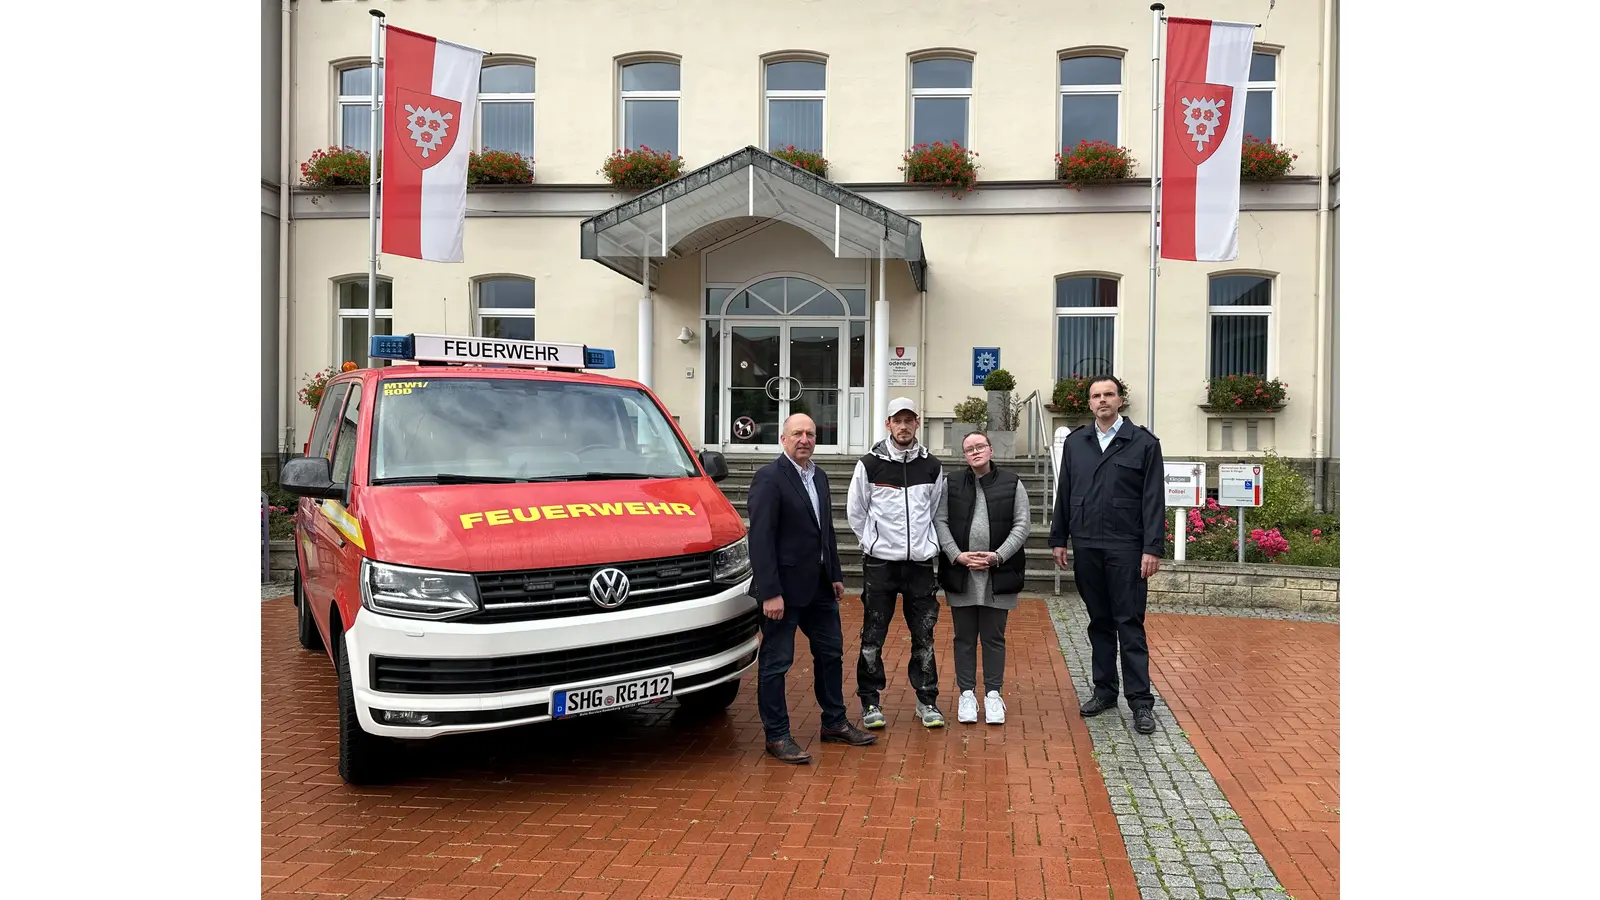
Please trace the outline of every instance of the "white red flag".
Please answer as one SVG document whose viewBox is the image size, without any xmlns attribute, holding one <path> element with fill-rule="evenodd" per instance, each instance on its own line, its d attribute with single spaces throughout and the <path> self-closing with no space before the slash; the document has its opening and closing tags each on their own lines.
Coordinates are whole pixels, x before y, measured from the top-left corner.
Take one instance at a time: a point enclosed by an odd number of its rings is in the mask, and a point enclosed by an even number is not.
<svg viewBox="0 0 1600 900">
<path fill-rule="evenodd" d="M 463 252 L 468 162 L 483 52 L 403 29 L 388 25 L 385 38 L 383 154 L 381 191 L 382 253 L 439 262 L 463 262 Z"/>
<path fill-rule="evenodd" d="M 1228 261 L 1236 259 L 1240 200 L 1240 174 L 1244 116 L 1254 35 L 1253 25 L 1176 17 L 1168 18 L 1161 170 L 1160 258 L 1201 261 Z"/>
</svg>

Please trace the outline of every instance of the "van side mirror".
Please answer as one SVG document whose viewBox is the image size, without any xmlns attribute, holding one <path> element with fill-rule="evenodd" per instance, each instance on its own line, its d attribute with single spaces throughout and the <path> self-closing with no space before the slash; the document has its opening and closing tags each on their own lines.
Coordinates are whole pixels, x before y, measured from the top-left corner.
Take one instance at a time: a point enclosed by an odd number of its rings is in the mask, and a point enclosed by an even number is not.
<svg viewBox="0 0 1600 900">
<path fill-rule="evenodd" d="M 330 461 L 321 456 L 308 456 L 287 460 L 280 473 L 279 484 L 285 490 L 298 496 L 319 499 L 343 499 L 344 486 L 334 484 L 332 480 Z"/>
<path fill-rule="evenodd" d="M 712 450 L 705 450 L 700 452 L 700 460 L 706 472 L 714 482 L 721 482 L 729 476 L 729 470 L 725 457 L 721 452 Z"/>
</svg>

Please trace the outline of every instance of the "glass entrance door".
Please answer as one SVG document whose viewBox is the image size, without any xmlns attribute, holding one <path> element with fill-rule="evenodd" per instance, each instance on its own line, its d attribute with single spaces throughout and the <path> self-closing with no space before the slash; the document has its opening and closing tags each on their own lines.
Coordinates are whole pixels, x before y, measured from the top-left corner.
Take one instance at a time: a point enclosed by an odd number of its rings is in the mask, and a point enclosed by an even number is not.
<svg viewBox="0 0 1600 900">
<path fill-rule="evenodd" d="M 729 448 L 779 453 L 782 423 L 790 414 L 805 413 L 815 421 L 818 433 L 816 453 L 841 452 L 841 378 L 844 368 L 843 325 L 834 323 L 767 322 L 726 321 L 724 331 L 722 384 L 727 385 L 724 441 Z"/>
</svg>

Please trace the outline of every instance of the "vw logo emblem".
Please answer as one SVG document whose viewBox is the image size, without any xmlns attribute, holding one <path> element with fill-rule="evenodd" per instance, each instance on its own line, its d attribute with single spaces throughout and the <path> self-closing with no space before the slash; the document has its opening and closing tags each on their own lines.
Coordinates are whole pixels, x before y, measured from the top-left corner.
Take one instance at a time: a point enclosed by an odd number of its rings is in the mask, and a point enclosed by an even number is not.
<svg viewBox="0 0 1600 900">
<path fill-rule="evenodd" d="M 605 568 L 596 572 L 589 582 L 589 596 L 595 604 L 604 609 L 614 609 L 622 605 L 628 597 L 630 590 L 629 580 L 625 573 L 615 568 Z"/>
</svg>

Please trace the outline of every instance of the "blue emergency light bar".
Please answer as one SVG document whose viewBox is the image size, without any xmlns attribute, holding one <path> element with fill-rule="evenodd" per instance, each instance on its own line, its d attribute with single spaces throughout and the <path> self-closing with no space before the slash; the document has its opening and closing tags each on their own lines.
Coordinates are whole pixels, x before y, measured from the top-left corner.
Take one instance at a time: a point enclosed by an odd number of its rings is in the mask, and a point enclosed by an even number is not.
<svg viewBox="0 0 1600 900">
<path fill-rule="evenodd" d="M 370 340 L 370 357 L 408 361 L 577 370 L 582 369 L 612 369 L 616 367 L 614 350 L 591 348 L 584 345 L 449 335 L 407 334 L 403 335 L 375 335 Z"/>
</svg>

